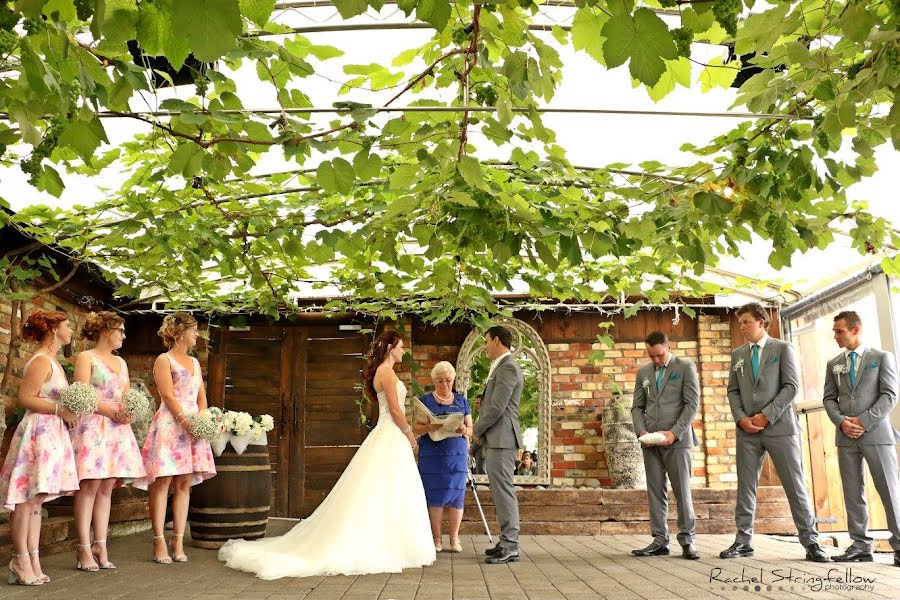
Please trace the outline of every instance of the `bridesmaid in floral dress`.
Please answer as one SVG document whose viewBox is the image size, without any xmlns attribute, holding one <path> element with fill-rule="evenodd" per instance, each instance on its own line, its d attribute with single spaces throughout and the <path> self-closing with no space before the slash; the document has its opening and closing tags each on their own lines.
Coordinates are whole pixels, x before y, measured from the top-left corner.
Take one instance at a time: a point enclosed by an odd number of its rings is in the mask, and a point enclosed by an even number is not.
<svg viewBox="0 0 900 600">
<path fill-rule="evenodd" d="M 10 525 L 14 557 L 9 564 L 9 582 L 27 585 L 40 585 L 51 580 L 42 572 L 38 552 L 41 524 L 41 503 L 78 490 L 78 478 L 71 444 L 67 429 L 78 422 L 73 412 L 58 404 L 59 392 L 69 385 L 64 372 L 55 357 L 60 348 L 71 341 L 72 333 L 68 317 L 62 312 L 39 311 L 30 314 L 23 326 L 22 337 L 25 341 L 39 342 L 39 346 L 25 365 L 24 376 L 19 392 L 19 402 L 26 412 L 12 439 L 5 463 L 0 471 L 0 503 L 4 510 L 11 512 Z"/>
<path fill-rule="evenodd" d="M 75 523 L 79 541 L 76 568 L 85 571 L 117 568 L 108 559 L 106 541 L 113 488 L 146 475 L 140 451 L 130 424 L 131 419 L 122 412 L 121 398 L 129 386 L 128 370 L 124 360 L 112 353 L 121 347 L 125 338 L 124 319 L 115 313 L 106 311 L 87 315 L 80 337 L 96 343 L 94 349 L 78 354 L 75 367 L 75 380 L 91 384 L 96 390 L 99 402 L 96 412 L 81 419 L 78 425 L 70 432 L 81 489 L 75 494 L 74 505 Z M 90 538 L 92 524 L 94 537 L 93 544 Z"/>
<path fill-rule="evenodd" d="M 151 422 L 142 452 L 147 477 L 134 485 L 138 487 L 149 487 L 151 520 L 153 529 L 153 560 L 162 564 L 187 561 L 183 548 L 183 535 L 186 526 L 190 487 L 216 475 L 210 442 L 191 437 L 189 417 L 208 407 L 198 360 L 186 353 L 195 346 L 198 336 L 197 321 L 188 313 L 176 312 L 165 317 L 159 334 L 170 350 L 157 358 L 154 367 L 154 377 L 162 402 Z M 172 509 L 173 521 L 173 534 L 170 544 L 173 556 L 169 556 L 163 536 L 167 495 L 171 484 L 173 491 Z"/>
</svg>

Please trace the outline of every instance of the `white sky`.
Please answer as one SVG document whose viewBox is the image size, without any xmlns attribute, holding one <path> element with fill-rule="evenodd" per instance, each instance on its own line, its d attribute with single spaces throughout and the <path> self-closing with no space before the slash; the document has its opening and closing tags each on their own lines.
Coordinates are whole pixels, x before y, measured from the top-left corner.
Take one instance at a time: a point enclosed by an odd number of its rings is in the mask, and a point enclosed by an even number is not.
<svg viewBox="0 0 900 600">
<path fill-rule="evenodd" d="M 584 166 L 601 166 L 615 162 L 636 163 L 655 159 L 665 164 L 687 164 L 698 159 L 677 150 L 683 142 L 701 144 L 737 125 L 740 119 L 660 116 L 547 114 L 544 124 L 556 131 L 558 143 L 567 150 L 571 163 Z M 564 67 L 563 82 L 550 106 L 571 108 L 634 109 L 704 112 L 725 112 L 734 100 L 735 90 L 715 89 L 707 93 L 680 87 L 657 104 L 650 100 L 643 88 L 635 89 L 625 66 L 609 72 L 583 53 L 576 53 L 571 46 L 559 47 L 549 33 L 540 35 L 559 50 Z M 797 255 L 794 267 L 776 274 L 766 263 L 767 243 L 753 244 L 741 259 L 724 259 L 721 268 L 754 277 L 789 282 L 805 293 L 859 271 L 878 259 L 861 256 L 841 240 L 827 251 Z M 311 60 L 318 73 L 339 82 L 351 78 L 341 71 L 344 64 L 390 63 L 391 59 L 403 50 L 428 41 L 431 30 L 384 30 L 370 31 L 304 33 L 313 43 L 336 46 L 345 52 L 344 57 L 323 63 Z M 91 203 L 102 196 L 99 187 L 115 188 L 118 178 L 111 174 L 102 181 L 63 174 L 67 187 L 60 200 L 32 189 L 20 169 L 0 169 L 3 195 L 15 210 L 37 202 L 64 207 Z M 850 188 L 850 197 L 869 201 L 871 213 L 890 219 L 900 227 L 900 210 L 896 206 L 896 174 L 900 169 L 900 154 L 887 144 L 876 153 L 879 173 Z M 317 106 L 329 107 L 333 102 L 351 100 L 380 106 L 396 92 L 392 90 L 375 94 L 359 91 L 337 97 L 338 85 L 316 75 L 302 80 L 301 88 Z M 244 69 L 235 76 L 246 108 L 277 108 L 277 104 L 269 92 L 247 93 L 258 82 L 254 73 Z M 283 18 L 293 26 L 340 23 L 340 18 L 332 7 L 292 11 Z M 104 121 L 112 144 L 129 138 L 139 127 L 125 119 Z M 349 22 L 395 21 L 404 19 L 394 6 L 386 6 L 379 15 L 369 14 L 357 17 Z M 537 16 L 537 23 L 570 23 L 571 12 L 566 9 L 544 9 L 546 16 Z M 701 61 L 724 53 L 723 48 L 696 44 L 692 48 L 693 58 Z M 261 173 L 290 168 L 273 155 L 257 169 Z M 496 148 L 478 136 L 471 136 L 484 159 Z M 193 85 L 176 88 L 177 97 L 186 98 L 194 93 Z M 150 106 L 142 101 L 132 102 L 133 110 L 147 110 L 155 100 L 149 97 Z M 695 82 L 702 68 L 693 64 L 692 78 Z M 408 104 L 415 96 L 395 102 L 399 107 Z M 172 95 L 172 91 L 160 92 L 158 102 Z M 504 150 L 491 156 L 505 160 L 508 152 Z M 416 72 L 416 65 L 407 68 L 407 75 Z M 325 115 L 323 121 L 335 116 Z"/>
</svg>

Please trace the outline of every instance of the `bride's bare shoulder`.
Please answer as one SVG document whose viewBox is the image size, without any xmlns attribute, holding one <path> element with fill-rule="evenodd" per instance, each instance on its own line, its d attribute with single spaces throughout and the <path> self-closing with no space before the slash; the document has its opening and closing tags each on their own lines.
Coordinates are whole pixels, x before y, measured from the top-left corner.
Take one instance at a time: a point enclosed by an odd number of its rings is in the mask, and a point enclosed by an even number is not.
<svg viewBox="0 0 900 600">
<path fill-rule="evenodd" d="M 376 392 L 380 392 L 384 390 L 384 388 L 391 385 L 395 385 L 398 378 L 393 369 L 389 366 L 384 364 L 379 366 L 376 370 L 373 382 Z"/>
</svg>

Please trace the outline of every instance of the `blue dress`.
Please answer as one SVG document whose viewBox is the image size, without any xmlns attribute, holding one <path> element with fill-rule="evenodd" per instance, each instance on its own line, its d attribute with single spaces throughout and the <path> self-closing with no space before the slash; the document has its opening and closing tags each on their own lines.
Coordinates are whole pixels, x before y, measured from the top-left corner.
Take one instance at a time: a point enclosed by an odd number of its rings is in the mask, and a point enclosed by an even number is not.
<svg viewBox="0 0 900 600">
<path fill-rule="evenodd" d="M 463 508 L 468 470 L 468 440 L 464 437 L 453 437 L 435 442 L 426 434 L 418 438 L 419 450 L 418 466 L 424 487 L 427 505 L 433 507 Z M 427 393 L 419 399 L 436 415 L 453 413 L 472 414 L 467 399 L 461 394 L 455 392 L 453 405 L 444 405 L 437 402 L 433 393 Z"/>
</svg>

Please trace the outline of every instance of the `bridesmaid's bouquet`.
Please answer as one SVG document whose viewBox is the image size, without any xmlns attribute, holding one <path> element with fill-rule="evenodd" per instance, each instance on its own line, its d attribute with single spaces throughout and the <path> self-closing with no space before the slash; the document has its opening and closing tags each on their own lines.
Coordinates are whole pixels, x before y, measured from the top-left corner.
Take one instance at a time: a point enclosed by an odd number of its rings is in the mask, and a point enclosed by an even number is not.
<svg viewBox="0 0 900 600">
<path fill-rule="evenodd" d="M 122 399 L 123 411 L 127 416 L 136 421 L 142 420 L 149 412 L 151 405 L 150 398 L 142 391 L 136 387 L 130 387 L 123 395 Z"/>
<path fill-rule="evenodd" d="M 221 432 L 221 426 L 209 409 L 204 409 L 197 414 L 189 418 L 190 424 L 190 433 L 195 438 L 212 442 L 217 440 Z"/>
<path fill-rule="evenodd" d="M 95 412 L 98 405 L 98 400 L 96 392 L 93 386 L 84 382 L 76 382 L 60 391 L 60 400 L 63 406 L 80 418 Z"/>
</svg>

